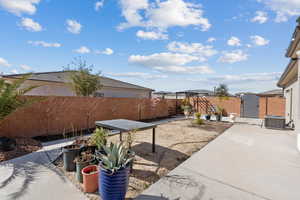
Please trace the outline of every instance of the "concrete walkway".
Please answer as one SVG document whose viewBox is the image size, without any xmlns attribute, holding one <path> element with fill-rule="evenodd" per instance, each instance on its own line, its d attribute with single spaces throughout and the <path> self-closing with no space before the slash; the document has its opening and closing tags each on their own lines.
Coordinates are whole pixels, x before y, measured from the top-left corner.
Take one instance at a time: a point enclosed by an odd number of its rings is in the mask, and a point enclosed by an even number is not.
<svg viewBox="0 0 300 200">
<path fill-rule="evenodd" d="M 68 199 L 77 200 L 84 200 L 88 198 L 80 191 L 59 171 L 50 162 L 56 159 L 60 152 L 60 147 L 64 146 L 70 143 L 72 141 L 60 141 L 60 142 L 44 144 L 44 148 L 41 150 L 21 157 L 0 163 L 0 200 L 13 200 L 17 199 L 26 200 L 70 200 Z"/>
<path fill-rule="evenodd" d="M 243 124 L 237 124 L 235 125 L 190 158 L 163 178 L 153 185 L 137 198 L 139 200 L 300 200 L 300 154 L 296 149 L 296 136 L 293 132 L 289 131 L 270 130 L 251 125 Z"/>
</svg>

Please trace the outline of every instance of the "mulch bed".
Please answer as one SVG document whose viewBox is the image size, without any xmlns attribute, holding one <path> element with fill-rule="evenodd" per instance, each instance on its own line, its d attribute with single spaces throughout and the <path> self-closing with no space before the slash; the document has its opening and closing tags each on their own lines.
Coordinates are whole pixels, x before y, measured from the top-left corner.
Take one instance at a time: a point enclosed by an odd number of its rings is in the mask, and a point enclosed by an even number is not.
<svg viewBox="0 0 300 200">
<path fill-rule="evenodd" d="M 36 140 L 29 138 L 15 138 L 16 140 L 16 147 L 14 150 L 5 152 L 0 152 L 0 162 L 8 160 L 25 155 L 36 151 L 42 148 L 42 146 L 40 142 Z"/>
</svg>

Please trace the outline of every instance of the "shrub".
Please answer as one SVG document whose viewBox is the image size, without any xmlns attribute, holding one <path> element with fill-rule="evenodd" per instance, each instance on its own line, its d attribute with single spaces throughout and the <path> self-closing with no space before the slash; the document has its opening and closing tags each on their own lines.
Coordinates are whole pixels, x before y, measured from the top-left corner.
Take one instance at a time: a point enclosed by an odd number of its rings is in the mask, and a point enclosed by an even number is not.
<svg viewBox="0 0 300 200">
<path fill-rule="evenodd" d="M 106 139 L 108 135 L 108 133 L 105 129 L 101 128 L 96 128 L 94 132 L 91 137 L 91 143 L 92 145 L 96 145 L 98 149 L 104 148 L 102 147 L 105 146 L 107 142 L 107 139 Z"/>
<path fill-rule="evenodd" d="M 195 114 L 196 119 L 200 119 L 201 117 L 201 113 L 198 112 L 196 113 Z"/>
<path fill-rule="evenodd" d="M 204 120 L 199 118 L 198 118 L 194 120 L 195 123 L 199 125 L 203 125 L 204 124 Z"/>
</svg>

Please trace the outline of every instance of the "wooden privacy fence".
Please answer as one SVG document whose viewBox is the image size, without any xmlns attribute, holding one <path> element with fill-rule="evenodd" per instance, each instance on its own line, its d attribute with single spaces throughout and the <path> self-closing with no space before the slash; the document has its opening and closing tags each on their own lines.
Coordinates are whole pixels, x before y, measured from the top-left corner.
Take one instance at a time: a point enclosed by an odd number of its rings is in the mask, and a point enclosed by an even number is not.
<svg viewBox="0 0 300 200">
<path fill-rule="evenodd" d="M 193 106 L 195 111 L 199 112 L 203 114 L 207 114 L 213 112 L 214 108 L 218 106 L 224 109 L 225 113 L 236 113 L 239 117 L 240 113 L 241 103 L 241 99 L 237 97 L 228 97 L 228 99 L 221 99 L 218 97 L 194 97 L 190 99 L 191 103 Z"/>
<path fill-rule="evenodd" d="M 176 100 L 145 99 L 125 98 L 102 98 L 80 97 L 48 97 L 42 101 L 18 110 L 6 118 L 1 125 L 0 130 L 0 136 L 19 137 L 28 137 L 54 135 L 70 132 L 76 130 L 82 130 L 95 127 L 94 122 L 98 120 L 107 120 L 121 118 L 135 120 L 141 120 L 165 117 L 176 114 Z M 29 98 L 37 98 L 35 97 L 26 97 Z"/>
<path fill-rule="evenodd" d="M 259 102 L 259 118 L 263 118 L 267 115 L 283 116 L 284 118 L 285 114 L 285 98 L 281 97 L 260 97 Z"/>
</svg>

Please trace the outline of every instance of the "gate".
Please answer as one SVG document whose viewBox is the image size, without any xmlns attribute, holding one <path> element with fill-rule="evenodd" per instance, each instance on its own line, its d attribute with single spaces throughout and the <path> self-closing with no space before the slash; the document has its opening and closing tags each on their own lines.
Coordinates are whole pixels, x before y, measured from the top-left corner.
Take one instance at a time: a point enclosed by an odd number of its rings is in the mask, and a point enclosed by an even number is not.
<svg viewBox="0 0 300 200">
<path fill-rule="evenodd" d="M 259 116 L 259 96 L 258 96 L 254 94 L 246 94 L 241 96 L 241 117 L 248 118 L 258 118 Z"/>
</svg>

